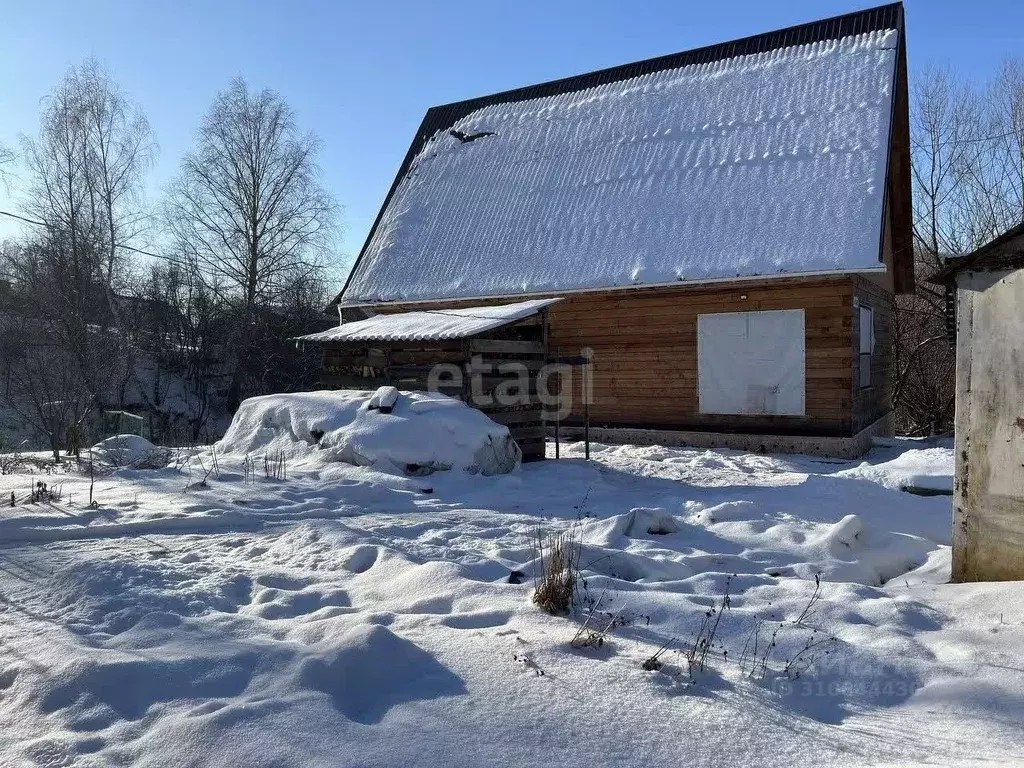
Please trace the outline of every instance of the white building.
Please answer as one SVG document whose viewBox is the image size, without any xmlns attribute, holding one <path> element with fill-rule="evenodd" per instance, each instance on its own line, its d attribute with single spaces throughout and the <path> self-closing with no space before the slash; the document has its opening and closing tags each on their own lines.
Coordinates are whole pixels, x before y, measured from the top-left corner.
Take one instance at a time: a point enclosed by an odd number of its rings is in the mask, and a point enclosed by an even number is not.
<svg viewBox="0 0 1024 768">
<path fill-rule="evenodd" d="M 956 452 L 953 511 L 953 581 L 1024 579 L 1024 223 L 940 271 L 932 280 L 955 287 L 957 328 L 955 444 Z"/>
</svg>

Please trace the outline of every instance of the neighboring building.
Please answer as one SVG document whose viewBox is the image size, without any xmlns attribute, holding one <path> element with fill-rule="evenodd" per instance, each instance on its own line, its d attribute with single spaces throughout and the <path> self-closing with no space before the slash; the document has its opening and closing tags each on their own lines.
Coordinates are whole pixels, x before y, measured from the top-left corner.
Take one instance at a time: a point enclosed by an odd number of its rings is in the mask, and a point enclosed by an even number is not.
<svg viewBox="0 0 1024 768">
<path fill-rule="evenodd" d="M 770 33 L 429 109 L 341 293 L 335 301 L 343 323 L 385 312 L 441 309 L 563 296 L 550 310 L 549 349 L 560 357 L 592 349 L 591 420 L 596 438 L 856 455 L 869 445 L 871 435 L 891 429 L 889 311 L 894 293 L 913 291 L 907 82 L 903 7 L 897 3 Z M 581 424 L 582 409 L 578 392 L 568 424 Z"/>
<path fill-rule="evenodd" d="M 952 576 L 955 581 L 1024 579 L 1024 224 L 1018 225 L 968 256 L 953 261 L 931 281 L 955 287 L 956 339 L 956 393 Z"/>
</svg>

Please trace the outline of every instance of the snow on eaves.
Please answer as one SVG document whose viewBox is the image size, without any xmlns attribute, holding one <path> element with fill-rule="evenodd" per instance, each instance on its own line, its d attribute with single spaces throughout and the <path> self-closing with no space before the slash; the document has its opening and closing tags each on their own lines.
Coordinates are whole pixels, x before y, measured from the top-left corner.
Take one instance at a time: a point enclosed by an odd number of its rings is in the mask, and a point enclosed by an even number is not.
<svg viewBox="0 0 1024 768">
<path fill-rule="evenodd" d="M 677 69 L 543 98 L 487 106 L 456 122 L 452 131 L 494 133 L 466 143 L 442 130 L 425 145 L 395 192 L 348 285 L 342 303 L 491 296 L 790 273 L 877 270 L 898 33 L 890 29 Z"/>
<path fill-rule="evenodd" d="M 529 317 L 561 299 L 550 298 L 525 301 L 506 305 L 410 312 L 398 314 L 378 315 L 364 320 L 347 323 L 316 333 L 298 337 L 298 340 L 323 342 L 334 341 L 395 341 L 457 339 L 471 337 Z"/>
</svg>

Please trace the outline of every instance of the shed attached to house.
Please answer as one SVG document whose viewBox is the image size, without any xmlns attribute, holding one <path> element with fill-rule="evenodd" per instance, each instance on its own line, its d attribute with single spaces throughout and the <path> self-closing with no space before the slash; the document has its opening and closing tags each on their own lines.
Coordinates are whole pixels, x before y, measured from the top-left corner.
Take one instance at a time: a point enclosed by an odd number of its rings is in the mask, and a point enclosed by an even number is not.
<svg viewBox="0 0 1024 768">
<path fill-rule="evenodd" d="M 393 386 L 401 390 L 436 391 L 459 399 L 487 414 L 492 420 L 507 427 L 523 453 L 523 461 L 544 459 L 545 449 L 542 392 L 550 385 L 539 377 L 548 357 L 548 308 L 560 299 L 550 298 L 503 305 L 383 314 L 298 338 L 299 343 L 321 343 L 325 356 L 320 385 L 326 389 L 375 389 L 381 386 Z M 552 389 L 557 396 L 557 381 Z"/>
<path fill-rule="evenodd" d="M 1024 579 L 1024 223 L 1012 229 L 975 252 L 953 262 L 932 280 L 955 288 L 956 350 L 955 474 L 954 478 L 952 578 L 956 581 Z"/>
<path fill-rule="evenodd" d="M 890 426 L 890 309 L 893 293 L 913 291 L 905 34 L 902 5 L 897 3 L 739 40 L 429 109 L 336 304 L 342 325 L 382 313 L 476 307 L 554 296 L 565 298 L 549 310 L 549 347 L 563 357 L 588 350 L 592 360 L 589 411 L 596 438 L 857 455 Z M 576 383 L 568 423 L 582 423 L 585 396 Z"/>
</svg>

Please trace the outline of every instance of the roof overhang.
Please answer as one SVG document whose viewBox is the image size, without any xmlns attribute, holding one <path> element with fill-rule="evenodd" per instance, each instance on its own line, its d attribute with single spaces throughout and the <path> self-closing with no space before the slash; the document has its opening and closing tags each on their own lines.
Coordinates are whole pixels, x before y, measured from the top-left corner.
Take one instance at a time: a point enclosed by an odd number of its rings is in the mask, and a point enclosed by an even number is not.
<svg viewBox="0 0 1024 768">
<path fill-rule="evenodd" d="M 941 270 L 929 278 L 928 282 L 935 284 L 950 284 L 958 273 L 967 270 L 979 270 L 1024 267 L 1024 222 L 1005 232 L 967 255 L 948 259 Z M 995 250 L 1016 238 L 1022 238 L 1022 245 L 1019 251 L 1008 254 L 996 254 Z"/>
<path fill-rule="evenodd" d="M 571 295 L 684 287 L 692 288 L 704 285 L 739 284 L 747 284 L 765 281 L 811 279 L 828 277 L 837 278 L 858 274 L 883 274 L 887 271 L 884 264 L 877 267 L 860 269 L 853 272 L 845 271 L 814 271 L 699 279 L 701 280 L 681 280 L 657 283 L 648 283 L 562 290 L 446 299 L 412 299 L 408 300 L 396 299 L 385 302 L 346 302 L 336 305 L 338 310 L 351 309 L 377 309 L 392 306 L 436 305 L 440 303 L 463 303 L 467 301 L 496 301 L 532 298 L 549 298 L 555 292 L 561 297 Z"/>
<path fill-rule="evenodd" d="M 400 313 L 376 315 L 367 319 L 343 324 L 324 331 L 294 338 L 296 341 L 317 342 L 420 341 L 449 340 L 469 338 L 521 321 L 537 314 L 562 298 L 536 299 L 509 304 L 434 310 L 419 310 Z"/>
</svg>

